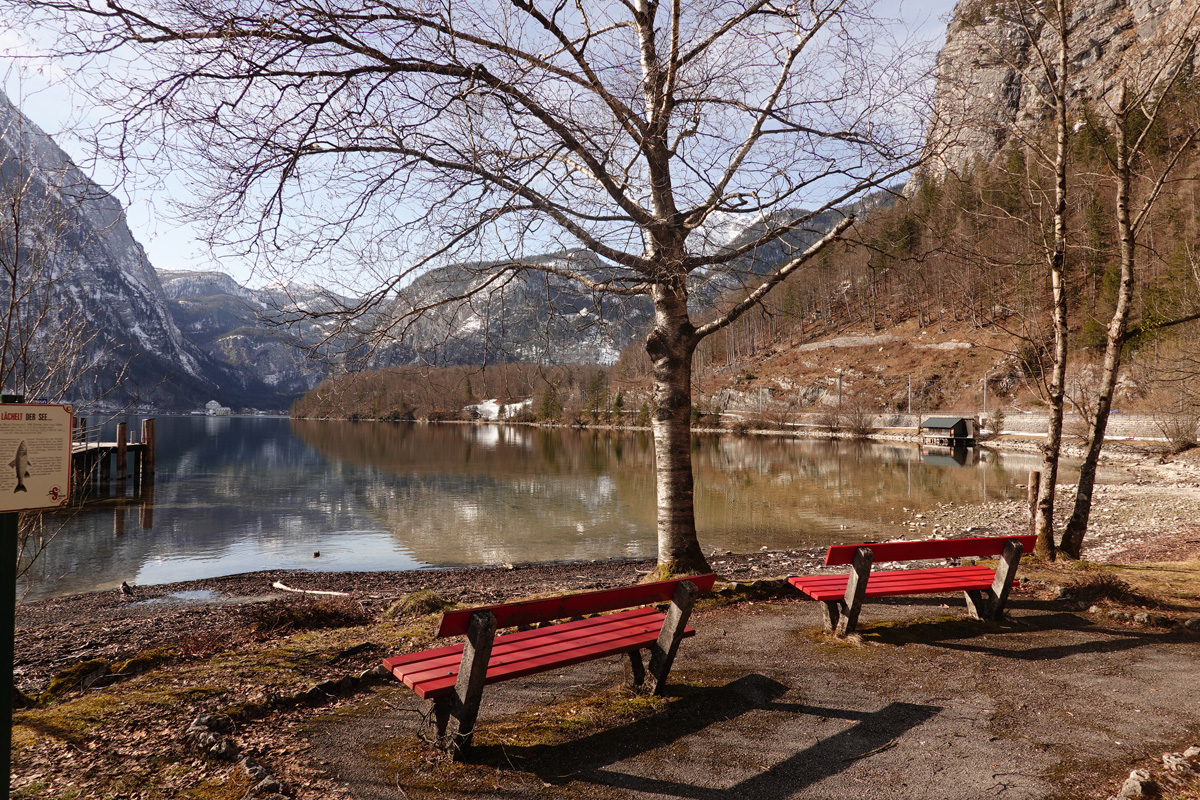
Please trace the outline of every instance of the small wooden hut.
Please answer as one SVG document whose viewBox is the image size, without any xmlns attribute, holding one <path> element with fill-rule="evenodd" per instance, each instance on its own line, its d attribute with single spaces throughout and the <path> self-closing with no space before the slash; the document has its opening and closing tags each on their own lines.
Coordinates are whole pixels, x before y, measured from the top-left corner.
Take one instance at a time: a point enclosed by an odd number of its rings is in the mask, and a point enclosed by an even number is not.
<svg viewBox="0 0 1200 800">
<path fill-rule="evenodd" d="M 924 420 L 920 423 L 919 430 L 920 440 L 922 444 L 926 443 L 944 445 L 953 447 L 960 446 L 973 446 L 976 442 L 978 426 L 975 418 L 947 417 L 931 417 Z"/>
</svg>

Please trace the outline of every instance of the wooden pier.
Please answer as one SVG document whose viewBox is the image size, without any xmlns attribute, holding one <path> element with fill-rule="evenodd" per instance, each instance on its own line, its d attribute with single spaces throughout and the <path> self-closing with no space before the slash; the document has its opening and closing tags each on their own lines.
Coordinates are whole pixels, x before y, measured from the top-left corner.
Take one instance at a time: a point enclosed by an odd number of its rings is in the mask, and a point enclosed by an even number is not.
<svg viewBox="0 0 1200 800">
<path fill-rule="evenodd" d="M 127 423 L 118 423 L 115 442 L 89 441 L 86 418 L 79 418 L 76 424 L 76 435 L 72 447 L 72 473 L 75 486 L 83 489 L 106 486 L 115 480 L 119 484 L 124 484 L 129 478 L 129 455 L 133 456 L 133 478 L 135 496 L 141 493 L 141 486 L 152 482 L 155 469 L 155 421 L 152 417 L 141 421 L 140 440 L 130 440 L 127 429 Z"/>
<path fill-rule="evenodd" d="M 72 452 L 72 505 L 111 504 L 113 509 L 114 534 L 119 536 L 125 533 L 127 508 L 136 507 L 141 529 L 153 528 L 155 453 L 155 420 L 151 418 L 141 420 L 140 440 L 130 440 L 126 423 L 117 423 L 116 441 L 90 441 L 86 417 L 77 419 Z M 131 454 L 133 461 L 132 477 L 129 468 Z M 132 478 L 132 495 L 128 490 Z"/>
</svg>

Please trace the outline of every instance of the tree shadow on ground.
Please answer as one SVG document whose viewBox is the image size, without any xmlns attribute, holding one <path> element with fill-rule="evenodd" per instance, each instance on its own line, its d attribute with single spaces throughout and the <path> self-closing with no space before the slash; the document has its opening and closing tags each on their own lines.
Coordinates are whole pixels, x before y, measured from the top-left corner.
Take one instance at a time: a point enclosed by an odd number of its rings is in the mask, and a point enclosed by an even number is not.
<svg viewBox="0 0 1200 800">
<path fill-rule="evenodd" d="M 475 747 L 471 759 L 531 772 L 549 786 L 579 781 L 633 791 L 707 800 L 733 800 L 751 796 L 766 799 L 791 797 L 799 790 L 850 767 L 855 762 L 890 747 L 898 737 L 939 714 L 941 707 L 894 702 L 873 713 L 779 701 L 789 688 L 762 675 L 752 674 L 720 687 L 670 687 L 678 698 L 669 708 L 650 717 L 557 745 Z M 854 725 L 796 753 L 777 764 L 723 789 L 710 783 L 720 776 L 705 775 L 711 782 L 700 784 L 635 775 L 609 768 L 616 764 L 661 748 L 720 723 L 726 723 L 746 713 L 761 710 L 848 720 Z"/>
<path fill-rule="evenodd" d="M 959 651 L 980 653 L 1002 658 L 1032 661 L 1054 660 L 1075 655 L 1119 652 L 1174 641 L 1185 641 L 1186 637 L 1174 632 L 1139 630 L 1100 626 L 1088 619 L 1075 614 L 1060 611 L 1046 614 L 1023 615 L 1010 622 L 992 623 L 969 618 L 951 619 L 919 619 L 890 623 L 863 624 L 858 631 L 864 641 L 899 646 L 914 644 L 932 645 Z M 1058 638 L 1050 645 L 1043 644 L 1046 634 L 1051 632 L 1074 633 L 1069 642 Z M 989 644 L 969 642 L 986 636 Z"/>
</svg>

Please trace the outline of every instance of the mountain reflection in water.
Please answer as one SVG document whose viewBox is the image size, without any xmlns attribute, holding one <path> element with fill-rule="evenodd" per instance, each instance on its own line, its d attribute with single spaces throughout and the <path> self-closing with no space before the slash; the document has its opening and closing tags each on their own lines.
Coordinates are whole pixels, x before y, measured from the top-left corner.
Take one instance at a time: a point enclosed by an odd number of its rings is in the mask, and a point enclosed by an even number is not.
<svg viewBox="0 0 1200 800">
<path fill-rule="evenodd" d="M 370 570 L 654 556 L 655 551 L 653 449 L 649 433 L 538 428 L 484 424 L 406 424 L 249 418 L 160 417 L 153 515 L 115 513 L 111 507 L 89 507 L 50 515 L 49 528 L 62 527 L 21 588 L 26 600 L 133 584 L 152 584 L 267 569 Z M 697 524 L 703 547 L 743 551 L 797 547 L 898 536 L 909 509 L 1018 496 L 1016 488 L 1039 463 L 1035 457 L 976 451 L 931 457 L 910 446 L 705 434 L 693 438 Z"/>
</svg>

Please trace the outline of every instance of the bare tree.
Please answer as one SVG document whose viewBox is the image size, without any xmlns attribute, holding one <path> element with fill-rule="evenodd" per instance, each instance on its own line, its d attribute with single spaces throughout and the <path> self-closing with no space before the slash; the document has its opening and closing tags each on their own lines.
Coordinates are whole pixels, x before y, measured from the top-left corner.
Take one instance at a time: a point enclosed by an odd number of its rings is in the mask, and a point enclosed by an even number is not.
<svg viewBox="0 0 1200 800">
<path fill-rule="evenodd" d="M 1116 185 L 1116 219 L 1119 244 L 1120 281 L 1114 310 L 1107 328 L 1104 360 L 1089 427 L 1086 454 L 1081 468 L 1073 511 L 1063 533 L 1060 548 L 1065 555 L 1077 559 L 1082 556 L 1082 542 L 1088 526 L 1097 466 L 1103 444 L 1132 310 L 1137 273 L 1138 239 L 1175 165 L 1198 137 L 1194 113 L 1178 113 L 1176 87 L 1196 52 L 1195 24 L 1200 17 L 1199 6 L 1178 32 L 1162 38 L 1167 42 L 1164 52 L 1149 54 L 1145 77 L 1139 82 L 1127 76 L 1111 101 L 1105 98 L 1106 118 L 1090 113 L 1087 122 L 1110 133 L 1102 149 Z M 1172 132 L 1170 148 L 1166 159 L 1153 159 L 1148 152 L 1152 138 L 1161 134 L 1162 117 L 1170 115 L 1171 125 L 1183 128 Z"/>
<path fill-rule="evenodd" d="M 953 24 L 962 25 L 982 52 L 976 59 L 999 69 L 1020 91 L 997 91 L 996 83 L 986 80 L 982 86 L 960 76 L 942 74 L 938 77 L 949 87 L 939 99 L 939 113 L 931 139 L 945 142 L 945 154 L 933 160 L 935 171 L 971 170 L 979 165 L 952 162 L 975 149 L 991 153 L 1001 131 L 1004 184 L 995 200 L 973 210 L 991 224 L 1009 224 L 1026 229 L 1035 255 L 1027 260 L 1022 252 L 1012 263 L 1017 268 L 1034 264 L 1049 282 L 1049 337 L 1043 336 L 1044 323 L 1029 315 L 1023 330 L 1013 330 L 1019 341 L 1017 353 L 1048 403 L 1048 427 L 1042 450 L 1042 480 L 1034 515 L 1038 554 L 1054 559 L 1053 510 L 1062 437 L 1068 346 L 1068 325 L 1066 260 L 1068 245 L 1068 161 L 1071 130 L 1068 117 L 1071 13 L 1068 0 L 1001 0 L 985 4 L 961 4 Z M 972 258 L 990 264 L 999 260 L 991 253 L 971 253 Z"/>
<path fill-rule="evenodd" d="M 208 221 L 215 243 L 260 258 L 278 271 L 321 265 L 328 286 L 338 264 L 352 270 L 355 288 L 371 283 L 362 300 L 328 315 L 378 342 L 401 336 L 435 306 L 471 301 L 531 269 L 565 278 L 604 296 L 650 298 L 654 320 L 645 346 L 653 365 L 653 416 L 658 492 L 659 569 L 670 572 L 707 568 L 695 531 L 690 443 L 691 365 L 698 342 L 725 328 L 847 231 L 854 218 L 834 210 L 912 169 L 920 149 L 925 76 L 912 70 L 917 49 L 896 41 L 865 0 L 728 0 L 580 2 L 298 3 L 293 0 L 233 0 L 223 3 L 56 0 L 6 0 L 67 22 L 64 51 L 130 59 L 136 66 L 124 82 L 112 68 L 93 89 L 117 109 L 113 147 L 124 156 L 146 141 L 168 144 L 176 163 L 210 177 L 197 183 L 212 188 L 191 210 Z M 471 279 L 430 299 L 401 292 L 407 281 L 447 263 L 468 271 Z M 743 289 L 745 298 L 718 313 L 688 305 L 699 281 Z M 782 262 L 765 267 L 748 256 L 776 241 L 791 248 Z M 729 247 L 728 229 L 754 222 L 756 234 Z M 532 258 L 556 250 L 561 258 Z"/>
</svg>

